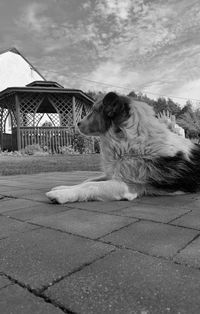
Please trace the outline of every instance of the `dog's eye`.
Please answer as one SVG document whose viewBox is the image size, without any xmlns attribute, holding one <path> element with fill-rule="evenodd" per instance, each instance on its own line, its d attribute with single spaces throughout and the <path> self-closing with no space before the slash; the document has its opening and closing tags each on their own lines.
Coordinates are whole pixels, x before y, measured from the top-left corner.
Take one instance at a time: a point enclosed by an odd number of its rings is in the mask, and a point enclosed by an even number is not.
<svg viewBox="0 0 200 314">
<path fill-rule="evenodd" d="M 118 138 L 124 138 L 125 136 L 124 132 L 121 128 L 117 127 L 115 129 L 115 133 Z"/>
<path fill-rule="evenodd" d="M 121 131 L 122 130 L 118 127 L 116 127 L 115 131 L 118 135 Z"/>
</svg>

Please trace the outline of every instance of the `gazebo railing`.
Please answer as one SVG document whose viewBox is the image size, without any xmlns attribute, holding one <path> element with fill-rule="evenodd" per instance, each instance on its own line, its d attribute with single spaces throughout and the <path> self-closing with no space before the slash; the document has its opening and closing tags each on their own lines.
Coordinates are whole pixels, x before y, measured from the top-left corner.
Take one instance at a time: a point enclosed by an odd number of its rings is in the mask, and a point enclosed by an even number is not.
<svg viewBox="0 0 200 314">
<path fill-rule="evenodd" d="M 21 143 L 21 147 L 22 149 L 29 145 L 39 144 L 43 149 L 49 150 L 53 152 L 59 152 L 60 148 L 60 147 L 67 146 L 71 146 L 75 133 L 74 129 L 72 129 L 64 127 L 31 127 L 21 127 L 20 129 Z"/>
<path fill-rule="evenodd" d="M 94 142 L 90 139 L 86 139 L 83 135 L 78 134 L 78 141 L 77 139 L 77 134 L 74 127 L 70 128 L 64 127 L 20 127 L 20 133 L 21 149 L 23 149 L 29 145 L 39 144 L 41 148 L 47 151 L 54 153 L 61 153 L 65 147 L 70 147 L 76 151 L 83 152 L 82 148 L 77 146 L 77 141 L 84 147 L 85 152 L 92 153 L 94 152 Z M 13 129 L 13 133 L 16 133 L 18 131 L 15 129 Z M 81 142 L 80 140 L 81 137 Z"/>
</svg>

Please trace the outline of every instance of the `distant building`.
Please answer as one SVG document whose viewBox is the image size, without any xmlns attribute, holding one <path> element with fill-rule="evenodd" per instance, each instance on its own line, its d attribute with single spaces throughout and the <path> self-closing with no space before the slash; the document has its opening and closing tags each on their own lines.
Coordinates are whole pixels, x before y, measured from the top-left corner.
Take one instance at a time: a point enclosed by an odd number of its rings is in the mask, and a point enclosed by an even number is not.
<svg viewBox="0 0 200 314">
<path fill-rule="evenodd" d="M 158 116 L 157 116 L 160 121 L 166 124 L 171 131 L 183 137 L 185 137 L 185 130 L 180 126 L 176 123 L 176 119 L 175 115 L 170 115 L 172 114 L 168 111 L 163 111 L 159 113 Z"/>
</svg>

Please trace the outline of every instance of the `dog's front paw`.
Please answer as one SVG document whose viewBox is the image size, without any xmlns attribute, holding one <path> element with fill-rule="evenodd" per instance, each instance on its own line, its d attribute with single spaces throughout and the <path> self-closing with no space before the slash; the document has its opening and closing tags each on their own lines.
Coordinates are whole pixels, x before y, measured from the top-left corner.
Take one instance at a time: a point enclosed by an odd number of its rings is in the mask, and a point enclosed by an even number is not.
<svg viewBox="0 0 200 314">
<path fill-rule="evenodd" d="M 138 194 L 137 196 L 137 193 L 131 193 L 129 192 L 125 194 L 125 199 L 129 201 L 131 201 L 137 198 Z"/>
<path fill-rule="evenodd" d="M 72 191 L 64 190 L 66 189 L 62 189 L 60 190 L 51 190 L 51 191 L 46 193 L 46 196 L 54 203 L 63 204 L 69 202 L 74 202 L 75 200 L 75 196 L 73 192 Z"/>
</svg>

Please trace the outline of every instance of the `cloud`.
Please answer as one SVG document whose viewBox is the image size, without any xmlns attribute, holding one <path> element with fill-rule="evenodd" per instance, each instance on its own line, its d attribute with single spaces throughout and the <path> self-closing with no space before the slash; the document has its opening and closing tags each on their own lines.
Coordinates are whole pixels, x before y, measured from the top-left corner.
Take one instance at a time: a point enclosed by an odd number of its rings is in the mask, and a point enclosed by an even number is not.
<svg viewBox="0 0 200 314">
<path fill-rule="evenodd" d="M 22 27 L 29 31 L 31 31 L 37 34 L 43 34 L 48 29 L 54 25 L 51 18 L 45 15 L 45 11 L 47 10 L 47 6 L 43 3 L 39 3 L 33 2 L 33 3 L 26 5 L 22 12 L 22 13 L 18 21 L 16 21 L 17 24 Z"/>
<path fill-rule="evenodd" d="M 112 89 L 112 85 L 124 87 L 125 93 L 127 88 L 166 95 L 181 95 L 181 90 L 184 95 L 189 94 L 196 95 L 192 85 L 197 89 L 199 77 L 200 55 L 200 40 L 199 36 L 200 26 L 200 4 L 195 0 L 189 0 L 176 1 L 168 0 L 164 1 L 156 0 L 85 0 L 81 1 L 45 0 L 41 2 L 26 2 L 21 11 L 20 17 L 16 17 L 17 25 L 20 31 L 20 36 L 25 38 L 27 49 L 34 57 L 35 63 L 39 70 L 46 69 L 47 78 L 60 80 L 60 83 L 66 86 L 88 89 L 92 87 L 96 89 L 105 89 L 107 85 L 90 82 L 95 81 L 109 84 L 108 88 Z"/>
<path fill-rule="evenodd" d="M 188 90 L 187 85 L 191 81 L 195 82 L 199 76 L 198 65 L 200 65 L 200 40 L 198 35 L 200 30 L 199 5 L 196 1 L 189 2 L 185 1 L 177 4 L 172 1 L 161 2 L 157 1 L 144 1 L 126 2 L 125 10 L 121 15 L 118 1 L 101 1 L 97 6 L 93 15 L 97 17 L 101 16 L 102 23 L 101 28 L 105 36 L 98 37 L 98 53 L 100 60 L 88 77 L 93 80 L 121 86 L 128 86 L 132 85 L 134 89 L 148 90 L 163 95 L 176 95 L 179 91 L 180 84 Z M 113 27 L 111 28 L 109 21 L 113 21 Z M 192 89 L 190 89 L 192 95 Z"/>
<path fill-rule="evenodd" d="M 132 7 L 132 0 L 121 1 L 119 0 L 102 0 L 97 2 L 96 9 L 100 11 L 102 15 L 107 16 L 112 14 L 116 16 L 120 19 L 124 20 L 128 18 L 129 16 L 130 11 Z M 143 0 L 138 0 L 140 1 L 135 1 L 138 2 L 143 2 Z"/>
</svg>

